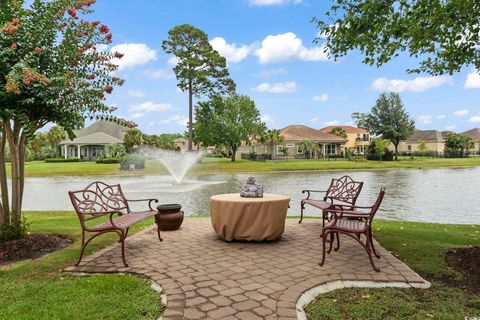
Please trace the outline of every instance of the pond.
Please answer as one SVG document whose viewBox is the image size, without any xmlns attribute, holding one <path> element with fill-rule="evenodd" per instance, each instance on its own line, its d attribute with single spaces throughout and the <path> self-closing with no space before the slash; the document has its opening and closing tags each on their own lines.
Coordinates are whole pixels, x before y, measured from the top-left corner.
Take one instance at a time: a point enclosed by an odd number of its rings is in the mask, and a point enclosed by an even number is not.
<svg viewBox="0 0 480 320">
<path fill-rule="evenodd" d="M 358 181 L 364 181 L 364 187 L 357 203 L 361 205 L 371 205 L 382 185 L 386 186 L 386 194 L 384 202 L 378 214 L 378 218 L 411 221 L 449 223 L 480 224 L 480 167 L 472 168 L 414 169 L 402 169 L 351 171 L 260 173 L 255 174 L 257 182 L 264 185 L 264 192 L 286 194 L 292 198 L 288 215 L 299 215 L 303 189 L 325 190 L 328 186 L 331 178 L 348 174 Z M 249 175 L 245 174 L 213 174 L 211 175 L 189 175 L 182 184 L 176 185 L 170 176 L 129 176 L 30 178 L 26 179 L 24 209 L 28 211 L 47 210 L 73 210 L 66 191 L 82 189 L 90 182 L 100 180 L 110 183 L 121 183 L 127 197 L 132 199 L 153 197 L 159 199 L 161 203 L 181 203 L 186 214 L 190 216 L 208 214 L 209 197 L 216 194 L 239 192 Z M 308 207 L 306 215 L 319 216 L 319 211 Z"/>
</svg>

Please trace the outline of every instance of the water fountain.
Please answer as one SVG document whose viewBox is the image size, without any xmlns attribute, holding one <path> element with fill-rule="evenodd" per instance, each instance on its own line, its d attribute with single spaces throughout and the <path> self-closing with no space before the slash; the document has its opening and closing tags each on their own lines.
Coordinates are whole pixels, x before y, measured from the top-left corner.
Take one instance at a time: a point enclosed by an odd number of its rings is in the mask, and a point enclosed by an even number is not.
<svg viewBox="0 0 480 320">
<path fill-rule="evenodd" d="M 181 184 L 186 174 L 191 167 L 203 156 L 203 152 L 184 152 L 184 153 L 172 151 L 164 150 L 157 150 L 155 151 L 149 151 L 149 155 L 153 158 L 159 160 L 165 167 L 169 172 L 174 179 L 177 184 Z"/>
</svg>

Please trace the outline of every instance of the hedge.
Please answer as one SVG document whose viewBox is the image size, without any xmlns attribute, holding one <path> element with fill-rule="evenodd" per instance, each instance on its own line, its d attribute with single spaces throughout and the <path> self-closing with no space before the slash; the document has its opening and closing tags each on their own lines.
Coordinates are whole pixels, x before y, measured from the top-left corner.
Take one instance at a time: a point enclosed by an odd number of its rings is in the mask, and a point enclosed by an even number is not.
<svg viewBox="0 0 480 320">
<path fill-rule="evenodd" d="M 78 158 L 66 158 L 68 159 L 62 158 L 46 158 L 45 161 L 47 163 L 52 163 L 69 162 L 80 162 L 80 159 Z"/>
<path fill-rule="evenodd" d="M 111 164 L 120 163 L 121 159 L 119 158 L 97 158 L 96 161 L 97 164 Z"/>
</svg>

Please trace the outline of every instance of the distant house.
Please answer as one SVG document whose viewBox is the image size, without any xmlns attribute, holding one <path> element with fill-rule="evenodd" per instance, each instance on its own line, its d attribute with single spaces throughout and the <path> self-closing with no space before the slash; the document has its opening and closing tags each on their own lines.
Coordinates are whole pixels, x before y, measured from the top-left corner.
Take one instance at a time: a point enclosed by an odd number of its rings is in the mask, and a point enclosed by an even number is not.
<svg viewBox="0 0 480 320">
<path fill-rule="evenodd" d="M 175 148 L 178 152 L 179 151 L 183 152 L 188 150 L 188 140 L 182 137 L 181 137 L 174 140 Z M 194 151 L 198 151 L 199 149 L 198 145 L 193 144 L 192 148 Z"/>
<path fill-rule="evenodd" d="M 445 149 L 445 139 L 447 132 L 443 133 L 437 130 L 420 130 L 416 129 L 414 133 L 404 141 L 401 141 L 398 148 L 399 153 L 407 153 L 407 154 L 420 152 L 419 146 L 422 142 L 426 142 L 427 152 L 431 152 L 439 154 L 443 154 Z"/>
<path fill-rule="evenodd" d="M 474 143 L 474 147 L 473 151 L 478 152 L 480 152 L 480 128 L 473 128 L 473 129 L 460 133 L 460 135 L 467 136 L 473 139 Z"/>
<path fill-rule="evenodd" d="M 366 129 L 350 126 L 329 126 L 319 129 L 325 133 L 329 133 L 335 128 L 340 128 L 344 130 L 347 136 L 347 142 L 345 146 L 348 150 L 352 151 L 353 153 L 361 155 L 366 154 L 368 147 L 372 139 L 370 134 Z"/>
<path fill-rule="evenodd" d="M 101 155 L 103 148 L 107 145 L 116 143 L 123 144 L 125 133 L 128 128 L 112 122 L 106 121 L 99 121 L 83 129 L 74 131 L 76 138 L 72 140 L 68 139 L 65 140 L 60 143 L 61 147 L 61 153 L 64 158 L 80 158 L 84 160 L 94 160 Z"/>
<path fill-rule="evenodd" d="M 301 142 L 306 139 L 311 140 L 318 144 L 318 147 L 313 156 L 316 157 L 326 157 L 330 155 L 344 155 L 344 148 L 347 140 L 337 136 L 312 128 L 302 125 L 290 125 L 280 130 L 280 134 L 285 139 L 282 143 L 274 145 L 272 151 L 272 147 L 268 144 L 263 144 L 256 142 L 251 145 L 242 145 L 237 152 L 238 158 L 242 154 L 254 152 L 257 154 L 265 154 L 272 155 L 272 157 L 283 156 L 282 150 L 286 148 L 289 157 L 303 157 L 305 153 L 301 146 Z"/>
</svg>

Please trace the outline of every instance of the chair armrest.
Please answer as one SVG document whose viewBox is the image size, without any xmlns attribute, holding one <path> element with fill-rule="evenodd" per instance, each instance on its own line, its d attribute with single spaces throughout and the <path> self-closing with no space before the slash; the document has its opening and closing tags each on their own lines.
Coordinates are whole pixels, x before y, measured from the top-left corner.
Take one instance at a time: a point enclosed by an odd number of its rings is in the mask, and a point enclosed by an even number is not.
<svg viewBox="0 0 480 320">
<path fill-rule="evenodd" d="M 331 209 L 327 209 L 323 212 L 326 213 L 331 213 L 335 222 L 335 224 L 337 220 L 343 217 L 344 214 L 347 214 L 358 217 L 359 218 L 369 218 L 370 216 L 370 214 L 366 212 L 360 212 L 352 210 L 339 210 Z"/>
<path fill-rule="evenodd" d="M 315 190 L 305 189 L 307 190 L 302 190 L 302 194 L 307 193 L 307 198 L 305 198 L 305 200 L 310 199 L 311 193 L 327 193 L 327 191 L 319 190 Z"/>
<path fill-rule="evenodd" d="M 154 211 L 156 209 L 152 208 L 152 202 L 157 203 L 160 201 L 157 199 L 151 198 L 153 199 L 134 199 L 132 200 L 126 199 L 127 202 L 144 202 L 148 201 L 148 205 L 150 209 L 150 210 Z"/>
</svg>

